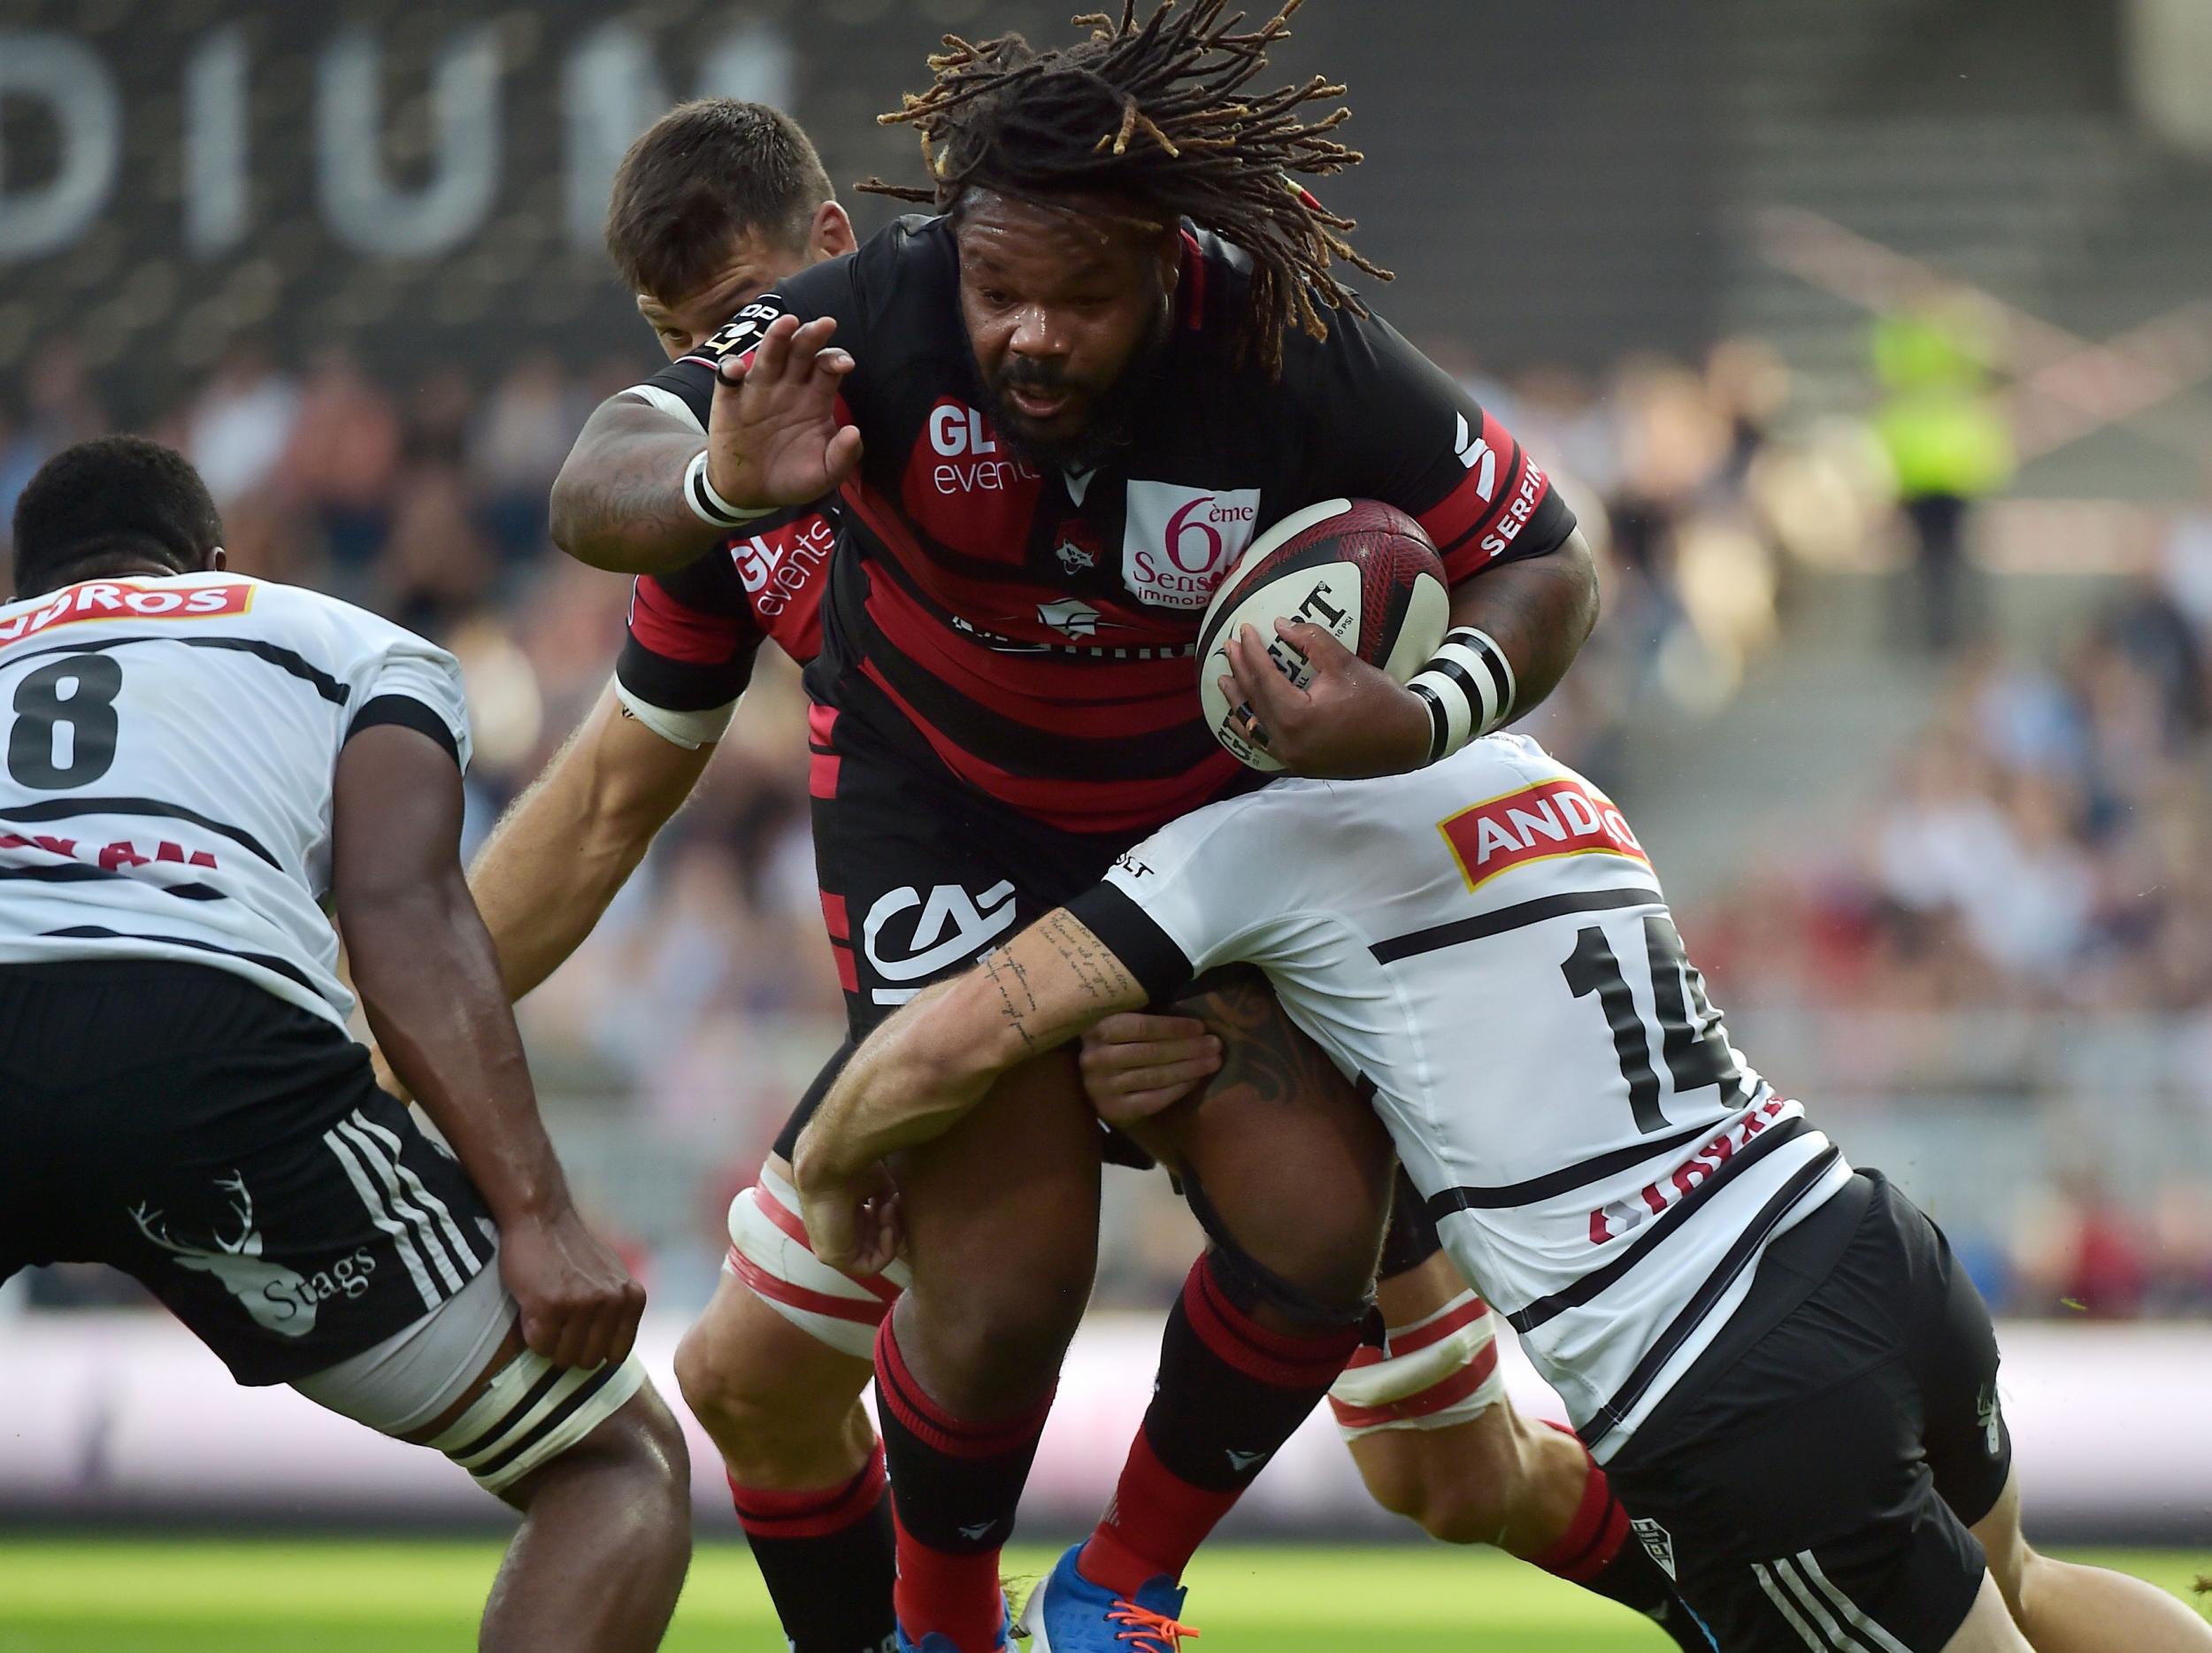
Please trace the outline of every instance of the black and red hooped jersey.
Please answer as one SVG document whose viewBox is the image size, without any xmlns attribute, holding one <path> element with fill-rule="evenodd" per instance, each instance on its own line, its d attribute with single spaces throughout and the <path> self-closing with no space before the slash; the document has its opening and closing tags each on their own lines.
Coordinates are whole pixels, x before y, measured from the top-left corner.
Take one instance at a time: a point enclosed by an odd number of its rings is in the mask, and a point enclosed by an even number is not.
<svg viewBox="0 0 2212 1653">
<path fill-rule="evenodd" d="M 1327 340 L 1290 334 L 1279 381 L 1231 358 L 1229 301 L 1248 277 L 1246 255 L 1208 233 L 1187 228 L 1184 268 L 1164 355 L 1112 457 L 1089 473 L 1042 472 L 996 432 L 959 314 L 957 259 L 949 219 L 902 219 L 849 256 L 803 271 L 649 383 L 649 399 L 678 398 L 703 422 L 720 358 L 749 350 L 777 315 L 832 316 L 857 366 L 843 383 L 842 415 L 864 434 L 862 467 L 842 492 L 838 559 L 809 691 L 1005 803 L 1064 831 L 1145 831 L 1216 796 L 1243 773 L 1203 727 L 1195 690 L 1194 634 L 1213 587 L 1259 532 L 1300 507 L 1333 496 L 1380 498 L 1420 519 L 1457 582 L 1496 561 L 1553 550 L 1574 525 L 1539 465 L 1463 390 L 1381 320 L 1333 314 Z"/>
<path fill-rule="evenodd" d="M 641 576 L 634 583 L 617 682 L 626 703 L 664 713 L 677 720 L 655 719 L 672 731 L 690 727 L 701 739 L 717 739 L 733 705 L 749 680 L 755 657 L 763 643 L 772 642 L 803 666 L 820 650 L 822 601 L 837 542 L 833 504 L 777 513 L 733 536 L 720 548 L 667 574 Z"/>
</svg>

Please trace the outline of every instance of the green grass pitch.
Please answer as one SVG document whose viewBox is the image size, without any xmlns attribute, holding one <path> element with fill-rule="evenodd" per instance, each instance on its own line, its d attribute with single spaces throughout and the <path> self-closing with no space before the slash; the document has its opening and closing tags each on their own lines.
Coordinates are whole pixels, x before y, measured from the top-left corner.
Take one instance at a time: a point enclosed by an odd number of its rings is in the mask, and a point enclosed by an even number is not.
<svg viewBox="0 0 2212 1653">
<path fill-rule="evenodd" d="M 59 1540 L 0 1538 L 0 1653 L 465 1653 L 500 1547 L 488 1541 Z M 1665 1653 L 1667 1641 L 1622 1611 L 1494 1554 L 1411 1546 L 1384 1549 L 1226 1548 L 1203 1554 L 1192 1573 L 1191 1616 L 1204 1633 L 1193 1653 L 1341 1653 L 1371 1649 L 1417 1653 Z M 782 1642 L 748 1556 L 733 1543 L 703 1543 L 666 1646 L 681 1653 L 781 1653 Z M 2181 1553 L 2139 1552 L 2101 1558 L 2185 1593 L 2205 1558 Z M 1027 1550 L 1010 1557 L 1010 1576 L 1033 1576 L 1050 1557 Z"/>
</svg>

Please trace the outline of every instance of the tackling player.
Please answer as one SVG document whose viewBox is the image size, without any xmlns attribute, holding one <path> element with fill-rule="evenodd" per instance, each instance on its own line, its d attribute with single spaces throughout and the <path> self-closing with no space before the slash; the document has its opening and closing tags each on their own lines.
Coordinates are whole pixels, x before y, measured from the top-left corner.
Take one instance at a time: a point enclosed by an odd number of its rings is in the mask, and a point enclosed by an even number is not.
<svg viewBox="0 0 2212 1653">
<path fill-rule="evenodd" d="M 578 1217 L 541 1124 L 506 995 L 457 858 L 469 729 L 453 657 L 387 621 L 314 592 L 224 573 L 219 518 L 202 480 L 178 454 L 138 438 L 111 437 L 66 449 L 40 469 L 15 508 L 14 601 L 0 610 L 0 703 L 8 707 L 0 800 L 0 1046 L 7 1055 L 0 1125 L 17 1150 L 0 1160 L 0 1276 L 54 1259 L 102 1261 L 139 1279 L 248 1385 L 282 1383 L 382 1433 L 441 1450 L 525 1517 L 484 1611 L 485 1649 L 647 1649 L 659 1645 L 690 1555 L 687 1453 L 680 1433 L 631 1353 L 644 1294 Z M 345 1031 L 354 998 L 337 977 L 339 941 L 318 903 L 332 902 L 372 1029 L 454 1151 L 442 1151 L 372 1079 L 369 1056 Z"/>
<path fill-rule="evenodd" d="M 708 427 L 707 443 L 672 418 L 655 450 L 587 428 L 557 490 L 557 533 L 585 560 L 626 567 L 679 564 L 762 508 L 845 486 L 840 559 L 810 688 L 817 701 L 817 849 L 855 1030 L 1083 883 L 1139 833 L 1240 780 L 1197 719 L 1189 690 L 1193 634 L 1210 585 L 1266 524 L 1320 496 L 1377 496 L 1421 517 L 1447 554 L 1472 670 L 1440 671 L 1427 700 L 1363 667 L 1333 673 L 1310 719 L 1267 732 L 1294 768 L 1348 773 L 1415 765 L 1548 693 L 1589 629 L 1595 593 L 1587 554 L 1540 470 L 1499 427 L 1334 280 L 1343 227 L 1286 180 L 1356 159 L 1298 114 L 1321 84 L 1241 101 L 1283 19 L 1247 33 L 1208 0 L 1041 55 L 1013 37 L 952 52 L 910 111 L 931 142 L 940 219 L 903 222 L 854 255 L 795 277 L 656 382 Z M 995 1563 L 1092 1270 L 1099 1145 L 1071 1067 L 1048 1063 L 1009 1078 L 994 1139 L 1023 1176 L 951 1141 L 900 1167 L 917 1279 L 877 1342 L 900 1530 L 901 1623 L 970 1653 L 998 1640 Z M 1186 1288 L 1145 1431 L 1118 1495 L 1121 1555 L 1091 1559 L 1117 1578 L 1187 1553 L 1324 1390 L 1353 1347 L 1386 1186 L 1386 1157 L 1343 1157 L 1361 1127 L 1340 1087 L 1248 1119 L 1211 1099 L 1174 1148 L 1219 1242 Z M 1283 1152 L 1286 1124 L 1304 1125 L 1316 1152 Z M 833 322 L 851 351 L 822 350 Z M 734 373 L 764 344 L 741 392 Z"/>
<path fill-rule="evenodd" d="M 891 1642 L 892 1533 L 879 1447 L 859 1395 L 872 1375 L 870 1344 L 894 1294 L 822 1265 L 805 1246 L 786 1157 L 801 1116 L 730 1211 L 731 1250 L 721 1287 L 677 1350 L 678 1381 L 724 1457 L 739 1514 L 795 1653 L 854 1653 Z M 532 990 L 579 944 L 699 778 L 767 639 L 803 663 L 818 650 L 828 518 L 806 510 L 753 524 L 675 574 L 640 578 L 614 683 L 560 755 L 502 822 L 473 866 L 471 879 L 515 997 Z M 1375 1495 L 1449 1542 L 1494 1542 L 1645 1612 L 1664 1612 L 1671 1593 L 1633 1544 L 1604 1480 L 1573 1442 L 1529 1429 L 1502 1395 L 1490 1315 L 1439 1254 L 1432 1227 L 1393 1223 L 1379 1298 L 1392 1333 L 1386 1347 L 1362 1349 L 1333 1397 L 1344 1432 Z M 683 355 L 764 288 L 850 246 L 849 230 L 803 131 L 779 111 L 729 100 L 704 100 L 672 110 L 637 140 L 617 173 L 606 232 L 610 250 L 672 358 Z M 1271 1085 L 1311 1050 L 1262 991 L 1227 989 L 1206 1001 L 1228 1042 L 1227 1086 Z M 687 404 L 642 388 L 602 410 L 600 427 L 650 442 L 664 414 L 698 431 Z M 1148 1074 L 1162 1049 L 1148 1039 L 1089 1049 L 1086 1070 L 1102 1092 L 1120 1088 L 1129 1062 Z"/>
<path fill-rule="evenodd" d="M 1805 1113 L 1743 1062 L 1686 957 L 1647 856 L 1618 810 L 1590 783 L 1518 736 L 1494 735 L 1419 773 L 1342 785 L 1294 780 L 1195 812 L 1137 846 L 1095 887 L 896 1015 L 862 1045 L 797 1144 L 795 1174 L 818 1251 L 862 1268 L 886 1256 L 882 1211 L 862 1203 L 879 1157 L 953 1126 L 1002 1073 L 1115 1013 L 1172 997 L 1194 973 L 1240 960 L 1264 968 L 1289 1016 L 1371 1095 L 1455 1262 L 1499 1304 L 1612 1478 L 1643 1542 L 1724 1653 L 2207 1652 L 2212 1626 L 2147 1583 L 2039 1557 L 2024 1541 L 1988 1313 L 1937 1228 L 1878 1172 L 1855 1172 Z M 1070 1550 L 1024 1613 L 1037 1653 L 1092 1649 L 1090 1594 Z M 1247 628 L 1234 680 L 1267 719 L 1296 713 L 1298 700 Z M 1170 1649 L 1183 1593 L 1164 1576 L 1136 1593 Z M 1302 653 L 1337 648 L 1317 627 L 1284 628 Z"/>
</svg>

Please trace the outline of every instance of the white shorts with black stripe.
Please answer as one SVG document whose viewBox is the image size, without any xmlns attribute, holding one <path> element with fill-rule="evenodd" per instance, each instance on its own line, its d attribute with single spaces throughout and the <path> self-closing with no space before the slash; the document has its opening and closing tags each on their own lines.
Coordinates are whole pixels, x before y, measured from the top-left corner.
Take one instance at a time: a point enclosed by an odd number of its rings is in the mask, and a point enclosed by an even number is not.
<svg viewBox="0 0 2212 1653">
<path fill-rule="evenodd" d="M 518 1308 L 489 1263 L 464 1288 L 419 1321 L 377 1346 L 293 1386 L 316 1403 L 396 1437 L 413 1438 L 454 1407 L 487 1367 L 518 1318 Z M 558 1367 L 526 1349 L 505 1362 L 465 1412 L 426 1444 L 446 1453 L 488 1490 L 497 1494 L 573 1446 L 638 1392 L 647 1380 L 636 1356 L 589 1369 Z"/>
</svg>

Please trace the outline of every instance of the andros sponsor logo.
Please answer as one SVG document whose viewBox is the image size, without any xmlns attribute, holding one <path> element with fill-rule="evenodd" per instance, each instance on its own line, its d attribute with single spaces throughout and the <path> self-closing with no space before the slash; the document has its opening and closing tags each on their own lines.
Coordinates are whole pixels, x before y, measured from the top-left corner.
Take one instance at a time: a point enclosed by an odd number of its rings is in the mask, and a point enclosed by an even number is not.
<svg viewBox="0 0 2212 1653">
<path fill-rule="evenodd" d="M 0 621 L 0 645 L 58 627 L 89 621 L 141 619 L 197 619 L 245 613 L 251 610 L 255 588 L 248 582 L 184 588 L 159 581 L 144 585 L 130 582 L 93 580 L 64 588 L 38 606 Z"/>
<path fill-rule="evenodd" d="M 1260 488 L 1206 488 L 1133 480 L 1127 487 L 1123 574 L 1127 588 L 1140 601 L 1160 608 L 1203 609 L 1221 580 L 1255 536 L 1261 498 Z"/>
<path fill-rule="evenodd" d="M 1438 824 L 1471 890 L 1514 865 L 1562 856 L 1594 853 L 1610 854 L 1648 863 L 1647 855 L 1616 805 L 1601 794 L 1578 781 L 1563 779 L 1516 791 L 1463 810 Z"/>
</svg>

